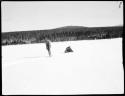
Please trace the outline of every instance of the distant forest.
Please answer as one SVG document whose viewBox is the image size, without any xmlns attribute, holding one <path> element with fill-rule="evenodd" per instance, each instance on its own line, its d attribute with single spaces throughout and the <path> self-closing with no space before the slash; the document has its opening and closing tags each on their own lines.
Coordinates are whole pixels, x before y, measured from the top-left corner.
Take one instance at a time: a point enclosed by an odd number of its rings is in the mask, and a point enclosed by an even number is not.
<svg viewBox="0 0 125 96">
<path fill-rule="evenodd" d="M 2 45 L 13 45 L 22 44 L 39 43 L 44 43 L 44 39 L 47 38 L 51 40 L 53 42 L 66 41 L 83 40 L 87 40 L 104 39 L 121 38 L 122 38 L 123 30 L 123 26 L 104 27 L 90 27 L 74 26 L 67 26 L 63 27 L 54 29 L 46 30 L 36 30 L 26 31 L 22 31 L 8 32 L 2 33 Z"/>
</svg>

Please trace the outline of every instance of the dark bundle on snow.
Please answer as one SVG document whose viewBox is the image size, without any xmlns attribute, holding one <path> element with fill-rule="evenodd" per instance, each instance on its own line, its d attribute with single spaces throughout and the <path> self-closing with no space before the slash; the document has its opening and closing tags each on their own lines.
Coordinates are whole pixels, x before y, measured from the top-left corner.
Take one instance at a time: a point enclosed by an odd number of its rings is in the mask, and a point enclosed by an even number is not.
<svg viewBox="0 0 125 96">
<path fill-rule="evenodd" d="M 70 46 L 66 48 L 65 53 L 72 52 L 73 52 L 73 51 Z"/>
</svg>

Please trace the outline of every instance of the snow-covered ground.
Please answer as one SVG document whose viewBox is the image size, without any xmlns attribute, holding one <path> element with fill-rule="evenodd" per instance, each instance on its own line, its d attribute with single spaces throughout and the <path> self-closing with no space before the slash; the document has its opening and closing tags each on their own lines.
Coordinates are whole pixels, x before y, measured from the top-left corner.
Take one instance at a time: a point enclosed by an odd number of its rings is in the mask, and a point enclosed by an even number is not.
<svg viewBox="0 0 125 96">
<path fill-rule="evenodd" d="M 9 94 L 123 94 L 124 92 L 124 76 L 122 54 L 122 41 L 121 37 L 116 39 L 94 40 L 87 41 L 89 40 L 76 41 L 60 42 L 55 42 L 51 44 L 52 46 L 52 57 L 49 57 L 46 49 L 45 44 L 39 43 L 41 44 L 16 45 L 8 46 L 2 46 L 2 94 L 6 95 Z M 72 53 L 64 53 L 66 47 L 68 47 L 70 45 L 74 52 Z"/>
</svg>

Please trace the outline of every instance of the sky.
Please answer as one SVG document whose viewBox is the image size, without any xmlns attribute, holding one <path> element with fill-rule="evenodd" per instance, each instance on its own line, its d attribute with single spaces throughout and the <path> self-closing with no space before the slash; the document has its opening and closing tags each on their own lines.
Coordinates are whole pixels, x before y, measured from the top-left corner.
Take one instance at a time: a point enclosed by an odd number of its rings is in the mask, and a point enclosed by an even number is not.
<svg viewBox="0 0 125 96">
<path fill-rule="evenodd" d="M 35 30 L 40 30 L 49 29 L 66 26 L 80 26 L 93 27 L 106 26 L 110 26 L 123 25 L 123 4 L 122 2 L 119 9 L 119 5 L 121 1 L 2 1 L 1 6 L 2 6 L 1 10 L 2 8 L 2 32 L 18 31 Z"/>
</svg>

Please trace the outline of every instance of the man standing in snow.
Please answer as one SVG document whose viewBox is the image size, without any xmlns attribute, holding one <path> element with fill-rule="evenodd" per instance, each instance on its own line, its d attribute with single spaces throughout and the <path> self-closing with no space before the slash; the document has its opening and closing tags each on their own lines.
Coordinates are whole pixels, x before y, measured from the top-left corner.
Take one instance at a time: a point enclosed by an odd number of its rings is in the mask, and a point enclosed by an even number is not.
<svg viewBox="0 0 125 96">
<path fill-rule="evenodd" d="M 50 57 L 51 55 L 51 49 L 50 51 L 51 46 L 50 42 L 51 42 L 49 39 L 45 38 L 46 48 L 48 51 Z"/>
</svg>

